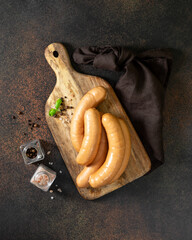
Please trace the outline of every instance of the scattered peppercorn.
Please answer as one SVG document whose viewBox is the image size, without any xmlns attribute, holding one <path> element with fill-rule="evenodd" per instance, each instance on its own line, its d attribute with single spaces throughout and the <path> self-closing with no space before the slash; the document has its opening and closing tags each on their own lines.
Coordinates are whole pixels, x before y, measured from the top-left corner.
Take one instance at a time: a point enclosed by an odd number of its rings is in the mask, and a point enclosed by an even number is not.
<svg viewBox="0 0 192 240">
<path fill-rule="evenodd" d="M 34 128 L 39 127 L 40 127 L 40 125 L 35 123 L 33 123 L 32 127 L 36 127 Z"/>
<path fill-rule="evenodd" d="M 13 114 L 12 119 L 16 119 L 16 118 Z"/>
<path fill-rule="evenodd" d="M 31 122 L 31 120 L 28 120 L 28 122 Z"/>
<path fill-rule="evenodd" d="M 21 111 L 19 111 L 18 114 L 21 115 L 24 113 Z"/>
<path fill-rule="evenodd" d="M 40 121 L 41 121 L 41 118 L 38 117 L 37 119 Z"/>
</svg>

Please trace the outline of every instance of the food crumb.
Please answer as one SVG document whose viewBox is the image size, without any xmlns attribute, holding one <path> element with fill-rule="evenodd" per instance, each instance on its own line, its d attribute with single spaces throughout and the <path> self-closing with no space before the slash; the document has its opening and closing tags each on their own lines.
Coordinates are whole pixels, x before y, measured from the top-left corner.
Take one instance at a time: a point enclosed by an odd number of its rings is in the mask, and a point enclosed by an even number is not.
<svg viewBox="0 0 192 240">
<path fill-rule="evenodd" d="M 58 185 L 55 185 L 55 187 L 58 187 Z"/>
<path fill-rule="evenodd" d="M 47 155 L 50 155 L 51 151 L 49 151 L 48 150 Z"/>
<path fill-rule="evenodd" d="M 53 190 L 48 191 L 51 193 L 53 193 Z"/>
<path fill-rule="evenodd" d="M 53 162 L 49 162 L 49 165 L 53 165 Z"/>
<path fill-rule="evenodd" d="M 58 188 L 57 190 L 58 192 L 62 192 L 61 188 Z"/>
</svg>

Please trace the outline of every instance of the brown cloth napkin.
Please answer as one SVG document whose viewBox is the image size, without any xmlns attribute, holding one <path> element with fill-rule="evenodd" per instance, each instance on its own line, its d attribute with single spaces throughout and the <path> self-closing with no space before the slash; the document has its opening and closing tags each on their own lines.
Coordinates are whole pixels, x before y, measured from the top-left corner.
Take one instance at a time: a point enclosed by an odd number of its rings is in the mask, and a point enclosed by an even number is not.
<svg viewBox="0 0 192 240">
<path fill-rule="evenodd" d="M 126 111 L 146 150 L 152 162 L 152 167 L 155 168 L 161 164 L 164 160 L 162 136 L 163 119 L 162 112 L 163 111 L 164 95 L 170 72 L 172 60 L 171 53 L 167 50 L 149 50 L 136 55 L 130 51 L 125 47 L 115 47 L 108 46 L 104 47 L 84 47 L 76 49 L 73 55 L 74 61 L 79 64 L 91 64 L 97 68 L 114 71 L 122 71 L 122 75 L 115 86 L 115 91 Z"/>
</svg>

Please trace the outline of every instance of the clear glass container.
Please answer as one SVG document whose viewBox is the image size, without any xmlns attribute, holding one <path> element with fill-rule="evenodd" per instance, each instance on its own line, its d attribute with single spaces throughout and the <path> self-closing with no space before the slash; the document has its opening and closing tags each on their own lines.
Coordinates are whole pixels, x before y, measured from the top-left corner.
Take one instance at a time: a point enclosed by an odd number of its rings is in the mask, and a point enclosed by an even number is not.
<svg viewBox="0 0 192 240">
<path fill-rule="evenodd" d="M 21 145 L 20 148 L 25 164 L 29 165 L 30 164 L 43 160 L 45 156 L 43 148 L 42 148 L 39 140 L 34 140 L 32 141 Z"/>
<path fill-rule="evenodd" d="M 40 165 L 35 172 L 30 181 L 32 184 L 44 191 L 48 191 L 50 187 L 54 181 L 56 177 L 56 172 L 54 171 L 42 164 L 40 164 Z"/>
</svg>

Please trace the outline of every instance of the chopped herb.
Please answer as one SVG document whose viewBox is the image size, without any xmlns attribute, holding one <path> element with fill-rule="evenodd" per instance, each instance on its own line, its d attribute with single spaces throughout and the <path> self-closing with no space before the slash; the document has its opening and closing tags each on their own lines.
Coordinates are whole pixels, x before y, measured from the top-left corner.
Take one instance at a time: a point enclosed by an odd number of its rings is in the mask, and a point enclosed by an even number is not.
<svg viewBox="0 0 192 240">
<path fill-rule="evenodd" d="M 61 98 L 57 100 L 55 106 L 56 109 L 58 110 L 62 102 L 62 99 Z"/>
<path fill-rule="evenodd" d="M 51 109 L 49 112 L 49 116 L 53 116 L 56 115 L 57 111 L 56 109 Z"/>
<path fill-rule="evenodd" d="M 62 111 L 61 110 L 60 108 L 62 104 L 63 106 L 63 102 L 64 100 L 62 97 L 60 98 L 56 101 L 55 108 L 52 108 L 49 112 L 49 116 L 54 116 L 54 118 L 57 113 L 58 112 Z"/>
</svg>

